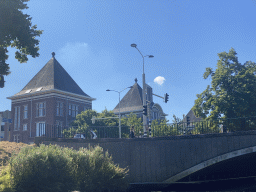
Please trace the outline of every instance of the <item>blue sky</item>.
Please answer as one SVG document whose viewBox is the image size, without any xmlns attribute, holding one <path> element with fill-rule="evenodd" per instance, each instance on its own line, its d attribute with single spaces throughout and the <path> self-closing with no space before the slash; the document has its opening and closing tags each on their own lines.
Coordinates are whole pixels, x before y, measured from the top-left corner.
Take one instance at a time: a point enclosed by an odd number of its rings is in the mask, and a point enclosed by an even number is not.
<svg viewBox="0 0 256 192">
<path fill-rule="evenodd" d="M 36 58 L 29 57 L 28 63 L 20 64 L 14 57 L 15 49 L 9 48 L 9 62 L 12 73 L 5 78 L 5 87 L 0 90 L 0 111 L 11 110 L 11 101 L 5 98 L 15 94 L 21 90 L 50 59 L 52 51 L 56 53 L 55 57 L 86 94 L 97 99 L 92 103 L 92 108 L 99 112 L 106 108 L 112 111 L 118 102 L 118 92 L 106 92 L 106 88 L 119 91 L 134 84 L 134 79 L 138 77 L 138 82 L 142 87 L 142 58 L 138 51 L 129 45 L 135 42 L 143 55 L 154 55 L 154 58 L 145 58 L 145 67 L 146 81 L 153 89 L 153 93 L 162 96 L 166 93 L 170 94 L 168 103 L 164 103 L 162 99 L 154 97 L 154 102 L 161 105 L 164 112 L 170 115 L 166 118 L 171 122 L 173 114 L 181 118 L 183 114 L 187 114 L 194 104 L 196 94 L 200 94 L 211 81 L 202 79 L 206 67 L 216 68 L 218 58 L 217 54 L 224 51 L 228 52 L 231 47 L 235 48 L 240 64 L 250 60 L 256 62 L 255 50 L 256 46 L 256 21 L 255 17 L 256 5 L 256 0 L 217 0 L 213 1 L 195 0 L 92 0 L 39 0 L 32 0 L 26 4 L 30 7 L 24 12 L 32 16 L 32 23 L 37 24 L 38 28 L 44 31 L 40 38 L 40 57 Z M 161 85 L 153 80 L 160 76 L 165 79 Z M 121 93 L 121 97 L 125 96 L 127 89 Z"/>
</svg>

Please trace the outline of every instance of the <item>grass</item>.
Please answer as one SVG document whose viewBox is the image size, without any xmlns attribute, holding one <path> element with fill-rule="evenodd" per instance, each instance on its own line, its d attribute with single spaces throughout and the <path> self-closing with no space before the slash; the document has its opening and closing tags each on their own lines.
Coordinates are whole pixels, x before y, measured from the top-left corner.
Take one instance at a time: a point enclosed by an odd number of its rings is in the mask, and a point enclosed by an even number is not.
<svg viewBox="0 0 256 192">
<path fill-rule="evenodd" d="M 12 157 L 10 156 L 14 153 L 19 153 L 19 151 L 20 151 L 22 147 L 28 146 L 29 145 L 24 143 L 20 143 L 5 141 L 1 141 L 0 144 L 0 174 L 4 166 L 8 165 L 8 160 Z M 30 146 L 36 146 L 35 144 L 31 144 Z"/>
</svg>

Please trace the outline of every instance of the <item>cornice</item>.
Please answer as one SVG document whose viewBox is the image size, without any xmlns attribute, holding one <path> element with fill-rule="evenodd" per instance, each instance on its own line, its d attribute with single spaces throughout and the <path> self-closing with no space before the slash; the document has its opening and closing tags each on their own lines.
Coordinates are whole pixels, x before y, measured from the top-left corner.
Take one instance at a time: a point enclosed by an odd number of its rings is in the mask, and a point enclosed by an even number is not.
<svg viewBox="0 0 256 192">
<path fill-rule="evenodd" d="M 22 94 L 24 95 L 19 95 L 8 97 L 7 98 L 7 99 L 11 99 L 12 101 L 16 101 L 23 100 L 28 99 L 26 98 L 32 99 L 45 96 L 46 95 L 53 94 L 59 96 L 61 96 L 65 98 L 70 98 L 84 100 L 82 101 L 86 100 L 92 102 L 90 101 L 97 100 L 94 98 L 85 96 L 68 92 L 56 89 L 52 89 L 50 90 L 40 91 L 32 93 Z"/>
</svg>

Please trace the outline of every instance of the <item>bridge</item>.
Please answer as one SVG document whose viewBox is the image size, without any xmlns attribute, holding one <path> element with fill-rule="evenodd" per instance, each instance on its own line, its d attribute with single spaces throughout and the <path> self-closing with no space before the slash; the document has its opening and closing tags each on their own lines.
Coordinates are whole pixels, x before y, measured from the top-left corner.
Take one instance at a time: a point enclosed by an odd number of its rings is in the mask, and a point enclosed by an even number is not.
<svg viewBox="0 0 256 192">
<path fill-rule="evenodd" d="M 255 176 L 256 170 L 255 166 L 256 154 L 256 131 L 239 131 L 241 132 L 198 135 L 189 135 L 151 138 L 117 139 L 100 139 L 92 140 L 72 139 L 56 138 L 36 137 L 35 142 L 37 144 L 42 143 L 47 145 L 51 143 L 75 149 L 79 149 L 81 147 L 85 147 L 99 145 L 112 156 L 114 162 L 123 168 L 127 167 L 129 171 L 128 179 L 130 183 L 160 182 L 169 183 L 180 181 L 197 181 L 218 178 L 226 178 L 235 177 L 243 176 Z"/>
</svg>

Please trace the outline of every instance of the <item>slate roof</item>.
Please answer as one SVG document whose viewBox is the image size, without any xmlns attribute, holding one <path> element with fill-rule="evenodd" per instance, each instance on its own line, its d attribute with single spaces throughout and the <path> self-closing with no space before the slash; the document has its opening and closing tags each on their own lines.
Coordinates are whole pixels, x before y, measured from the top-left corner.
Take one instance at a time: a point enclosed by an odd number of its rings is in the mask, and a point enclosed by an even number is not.
<svg viewBox="0 0 256 192">
<path fill-rule="evenodd" d="M 24 95 L 22 94 L 27 94 L 26 91 L 31 90 L 29 93 L 34 93 L 38 92 L 37 89 L 42 87 L 43 88 L 39 91 L 44 91 L 56 89 L 59 90 L 76 94 L 88 97 L 91 97 L 82 91 L 82 90 L 72 78 L 54 57 L 55 53 L 53 52 L 52 54 L 53 56 L 46 64 L 29 82 L 20 92 L 14 95 L 15 96 Z"/>
<path fill-rule="evenodd" d="M 193 111 L 192 112 L 192 108 L 188 113 L 183 119 L 182 121 L 185 122 L 187 121 L 187 117 L 190 117 L 190 122 L 195 122 L 204 120 L 200 117 L 196 117 Z"/>
<path fill-rule="evenodd" d="M 134 111 L 142 111 L 143 109 L 142 89 L 139 85 L 138 86 L 137 80 L 135 80 L 135 84 L 133 86 L 122 99 L 120 102 L 120 113 L 122 113 Z M 119 104 L 117 104 L 113 111 L 115 113 L 119 113 Z"/>
</svg>

